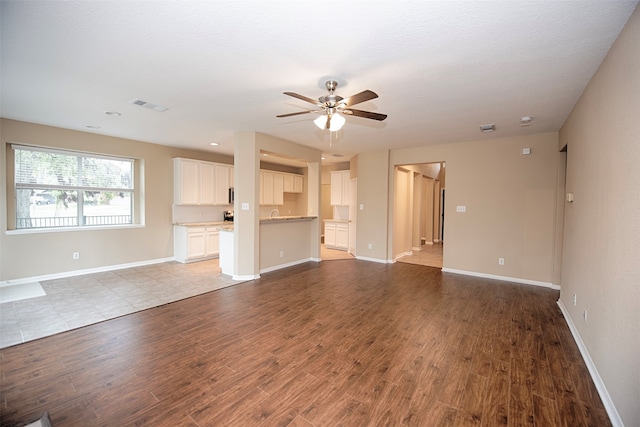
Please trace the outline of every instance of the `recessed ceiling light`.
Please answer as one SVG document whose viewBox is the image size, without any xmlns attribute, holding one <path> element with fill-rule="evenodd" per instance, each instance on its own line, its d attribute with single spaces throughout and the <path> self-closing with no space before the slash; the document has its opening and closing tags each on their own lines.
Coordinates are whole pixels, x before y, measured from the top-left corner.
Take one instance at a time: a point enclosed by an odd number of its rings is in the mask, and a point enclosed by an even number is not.
<svg viewBox="0 0 640 427">
<path fill-rule="evenodd" d="M 213 146 L 219 146 L 219 143 L 215 142 L 211 142 L 210 145 Z"/>
<path fill-rule="evenodd" d="M 481 132 L 485 133 L 488 132 L 492 132 L 496 130 L 495 124 L 487 124 L 483 125 L 479 125 Z"/>
<path fill-rule="evenodd" d="M 120 117 L 123 115 L 119 112 L 115 111 L 105 111 L 104 113 L 107 115 L 114 117 Z"/>
<path fill-rule="evenodd" d="M 100 129 L 100 126 L 94 125 L 86 125 L 86 128 L 93 129 Z"/>
</svg>

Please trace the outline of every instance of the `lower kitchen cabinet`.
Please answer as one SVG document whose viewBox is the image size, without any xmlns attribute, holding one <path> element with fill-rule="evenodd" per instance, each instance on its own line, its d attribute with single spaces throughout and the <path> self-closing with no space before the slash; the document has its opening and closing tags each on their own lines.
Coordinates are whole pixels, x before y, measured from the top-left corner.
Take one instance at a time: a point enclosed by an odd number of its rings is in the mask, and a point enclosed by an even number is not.
<svg viewBox="0 0 640 427">
<path fill-rule="evenodd" d="M 218 226 L 211 227 L 205 226 L 174 226 L 174 256 L 176 261 L 185 263 L 219 257 L 219 235 Z"/>
<path fill-rule="evenodd" d="M 349 225 L 348 221 L 335 221 L 325 220 L 324 235 L 324 244 L 326 248 L 335 249 L 346 250 L 348 249 L 349 229 Z"/>
</svg>

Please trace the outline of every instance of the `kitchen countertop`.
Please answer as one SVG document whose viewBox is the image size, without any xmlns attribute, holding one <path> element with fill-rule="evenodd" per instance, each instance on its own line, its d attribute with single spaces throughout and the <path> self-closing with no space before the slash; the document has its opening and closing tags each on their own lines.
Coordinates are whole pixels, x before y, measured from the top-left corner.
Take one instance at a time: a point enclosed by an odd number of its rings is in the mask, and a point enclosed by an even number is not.
<svg viewBox="0 0 640 427">
<path fill-rule="evenodd" d="M 260 224 L 269 223 L 293 221 L 303 221 L 312 220 L 317 218 L 317 216 L 279 216 L 275 217 L 266 217 L 260 218 Z"/>
<path fill-rule="evenodd" d="M 175 223 L 172 225 L 191 227 L 213 226 L 218 226 L 229 225 L 233 226 L 233 222 L 231 221 L 209 221 L 207 222 L 181 222 Z"/>
<path fill-rule="evenodd" d="M 343 223 L 347 223 L 351 222 L 349 220 L 333 219 L 325 219 L 324 222 L 332 222 Z"/>
</svg>

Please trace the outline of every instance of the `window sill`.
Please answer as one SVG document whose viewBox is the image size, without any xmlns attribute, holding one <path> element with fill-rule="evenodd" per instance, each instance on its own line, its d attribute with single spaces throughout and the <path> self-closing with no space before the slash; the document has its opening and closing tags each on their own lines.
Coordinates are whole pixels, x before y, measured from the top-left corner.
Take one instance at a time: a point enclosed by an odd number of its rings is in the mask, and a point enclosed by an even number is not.
<svg viewBox="0 0 640 427">
<path fill-rule="evenodd" d="M 101 230 L 129 229 L 145 228 L 145 224 L 134 224 L 130 225 L 115 225 L 93 226 L 71 227 L 40 228 L 6 230 L 4 234 L 8 235 L 35 234 L 45 233 L 64 232 L 94 231 Z"/>
</svg>

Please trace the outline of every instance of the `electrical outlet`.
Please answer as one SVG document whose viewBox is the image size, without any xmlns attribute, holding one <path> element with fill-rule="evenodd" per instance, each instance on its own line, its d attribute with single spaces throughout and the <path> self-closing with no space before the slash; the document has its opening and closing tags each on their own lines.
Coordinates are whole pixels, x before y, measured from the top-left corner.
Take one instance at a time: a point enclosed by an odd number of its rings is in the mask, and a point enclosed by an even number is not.
<svg viewBox="0 0 640 427">
<path fill-rule="evenodd" d="M 372 249 L 372 243 L 369 243 L 368 245 L 368 249 Z"/>
<path fill-rule="evenodd" d="M 73 252 L 72 256 L 73 260 L 79 260 L 80 256 L 79 252 Z"/>
<path fill-rule="evenodd" d="M 587 310 L 585 309 L 583 313 L 584 322 L 587 322 Z"/>
<path fill-rule="evenodd" d="M 503 258 L 499 258 L 498 263 L 500 265 L 504 265 L 505 263 L 505 259 Z"/>
<path fill-rule="evenodd" d="M 575 294 L 573 294 L 573 306 L 576 306 L 577 304 L 577 295 Z"/>
<path fill-rule="evenodd" d="M 280 251 L 279 255 L 281 259 L 283 256 L 284 258 L 284 251 Z"/>
</svg>

